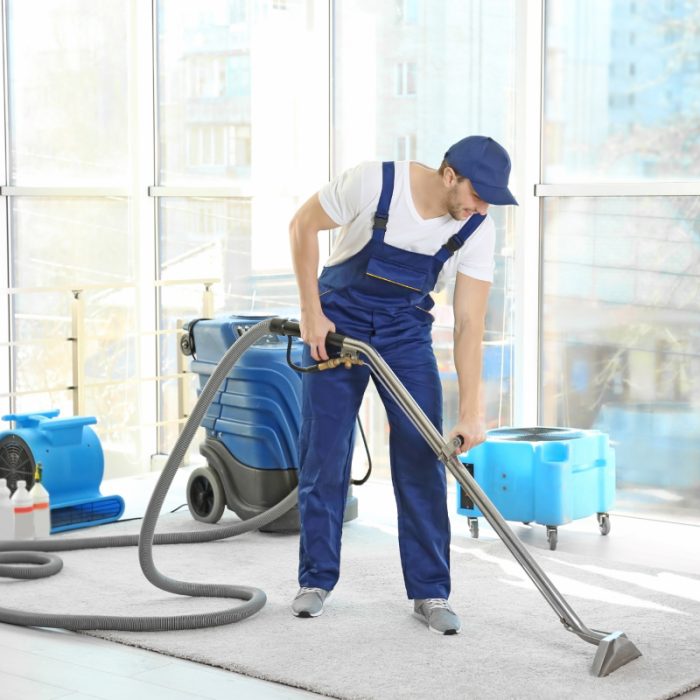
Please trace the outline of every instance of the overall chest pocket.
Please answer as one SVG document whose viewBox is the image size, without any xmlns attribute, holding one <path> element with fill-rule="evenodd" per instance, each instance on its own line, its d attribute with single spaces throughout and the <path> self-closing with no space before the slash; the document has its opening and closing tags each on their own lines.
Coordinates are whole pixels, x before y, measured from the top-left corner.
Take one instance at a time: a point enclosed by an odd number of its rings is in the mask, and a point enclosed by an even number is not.
<svg viewBox="0 0 700 700">
<path fill-rule="evenodd" d="M 427 271 L 417 269 L 392 261 L 376 257 L 370 257 L 365 275 L 372 280 L 384 283 L 386 290 L 393 293 L 410 292 L 430 292 L 425 289 L 428 276 Z"/>
</svg>

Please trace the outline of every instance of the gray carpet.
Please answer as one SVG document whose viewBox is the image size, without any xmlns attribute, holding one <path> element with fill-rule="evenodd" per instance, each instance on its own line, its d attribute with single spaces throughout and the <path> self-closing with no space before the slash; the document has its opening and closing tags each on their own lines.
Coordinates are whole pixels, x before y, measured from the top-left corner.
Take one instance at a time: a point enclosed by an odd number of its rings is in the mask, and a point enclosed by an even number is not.
<svg viewBox="0 0 700 700">
<path fill-rule="evenodd" d="M 322 618 L 301 620 L 293 617 L 288 607 L 296 588 L 297 537 L 255 533 L 222 543 L 157 547 L 156 564 L 167 575 L 192 581 L 214 581 L 260 586 L 268 595 L 268 603 L 256 617 L 235 625 L 212 629 L 164 633 L 96 633 L 100 637 L 341 698 L 542 699 L 632 699 L 671 698 L 700 685 L 700 579 L 642 567 L 615 567 L 564 553 L 532 551 L 585 624 L 604 631 L 623 630 L 644 655 L 604 679 L 589 674 L 596 648 L 567 632 L 501 543 L 457 538 L 453 541 L 453 605 L 463 618 L 464 630 L 460 636 L 442 637 L 431 633 L 410 614 L 412 608 L 404 595 L 395 534 L 354 523 L 345 527 L 342 577 Z M 29 582 L 0 581 L 3 605 L 66 612 L 126 614 L 156 614 L 225 608 L 225 601 L 178 598 L 154 588 L 141 576 L 135 548 L 64 553 L 65 569 L 53 579 Z M 184 513 L 162 516 L 158 531 L 203 527 Z M 119 523 L 72 536 L 138 530 L 140 523 Z"/>
</svg>

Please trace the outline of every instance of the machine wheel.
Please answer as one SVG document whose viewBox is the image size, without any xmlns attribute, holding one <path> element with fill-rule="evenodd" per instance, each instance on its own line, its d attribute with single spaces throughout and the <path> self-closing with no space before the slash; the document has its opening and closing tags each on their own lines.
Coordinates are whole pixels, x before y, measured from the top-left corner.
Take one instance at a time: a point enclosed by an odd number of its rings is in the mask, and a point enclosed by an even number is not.
<svg viewBox="0 0 700 700">
<path fill-rule="evenodd" d="M 548 541 L 550 550 L 555 550 L 557 546 L 558 537 L 557 526 L 546 526 L 547 539 Z"/>
<path fill-rule="evenodd" d="M 208 523 L 215 523 L 219 521 L 223 513 L 226 503 L 225 494 L 219 476 L 212 467 L 199 467 L 192 472 L 189 478 L 186 491 L 188 507 L 195 520 Z"/>
<path fill-rule="evenodd" d="M 468 517 L 468 522 L 470 531 L 472 538 L 479 538 L 479 527 L 478 518 L 472 517 Z"/>
<path fill-rule="evenodd" d="M 597 516 L 599 526 L 601 534 L 604 536 L 608 535 L 610 531 L 610 518 L 608 513 L 598 513 Z"/>
<path fill-rule="evenodd" d="M 192 346 L 189 334 L 183 334 L 180 339 L 180 349 L 184 356 L 190 356 L 193 354 L 192 350 Z"/>
</svg>

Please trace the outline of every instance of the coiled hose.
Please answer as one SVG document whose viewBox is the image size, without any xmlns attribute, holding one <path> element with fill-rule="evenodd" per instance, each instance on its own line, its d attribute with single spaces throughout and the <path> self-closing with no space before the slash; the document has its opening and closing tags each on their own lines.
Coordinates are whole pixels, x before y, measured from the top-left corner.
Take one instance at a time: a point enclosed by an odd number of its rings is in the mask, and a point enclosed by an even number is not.
<svg viewBox="0 0 700 700">
<path fill-rule="evenodd" d="M 0 607 L 0 622 L 18 625 L 83 630 L 159 631 L 190 629 L 215 626 L 237 622 L 258 612 L 266 603 L 266 594 L 258 588 L 234 585 L 196 583 L 176 580 L 160 573 L 154 564 L 152 550 L 153 544 L 174 544 L 207 542 L 233 537 L 266 525 L 290 510 L 297 503 L 297 488 L 272 508 L 245 521 L 218 528 L 199 531 L 165 533 L 155 535 L 156 524 L 163 502 L 177 470 L 199 426 L 221 383 L 244 352 L 259 339 L 270 333 L 271 319 L 266 319 L 249 329 L 227 351 L 206 383 L 167 460 L 152 494 L 138 535 L 123 535 L 88 538 L 49 538 L 26 541 L 0 540 L 0 577 L 27 579 L 43 578 L 59 572 L 63 565 L 60 558 L 48 552 L 137 545 L 141 568 L 147 579 L 160 589 L 181 595 L 241 599 L 244 603 L 219 612 L 170 616 L 151 616 L 143 617 L 76 615 L 30 612 Z"/>
</svg>

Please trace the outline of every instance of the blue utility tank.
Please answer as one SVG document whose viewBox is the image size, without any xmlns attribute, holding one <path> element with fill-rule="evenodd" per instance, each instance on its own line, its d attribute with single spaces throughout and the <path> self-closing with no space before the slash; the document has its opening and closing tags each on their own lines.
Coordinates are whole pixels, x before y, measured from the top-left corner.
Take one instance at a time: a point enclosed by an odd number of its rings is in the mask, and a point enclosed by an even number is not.
<svg viewBox="0 0 700 700">
<path fill-rule="evenodd" d="M 458 457 L 467 467 L 479 485 L 506 520 L 538 523 L 552 528 L 597 513 L 606 517 L 615 497 L 615 454 L 609 443 L 608 435 L 597 430 L 537 427 L 533 428 L 502 428 L 488 431 L 485 442 Z M 458 488 L 457 512 L 472 519 L 482 515 L 461 487 Z"/>
</svg>

